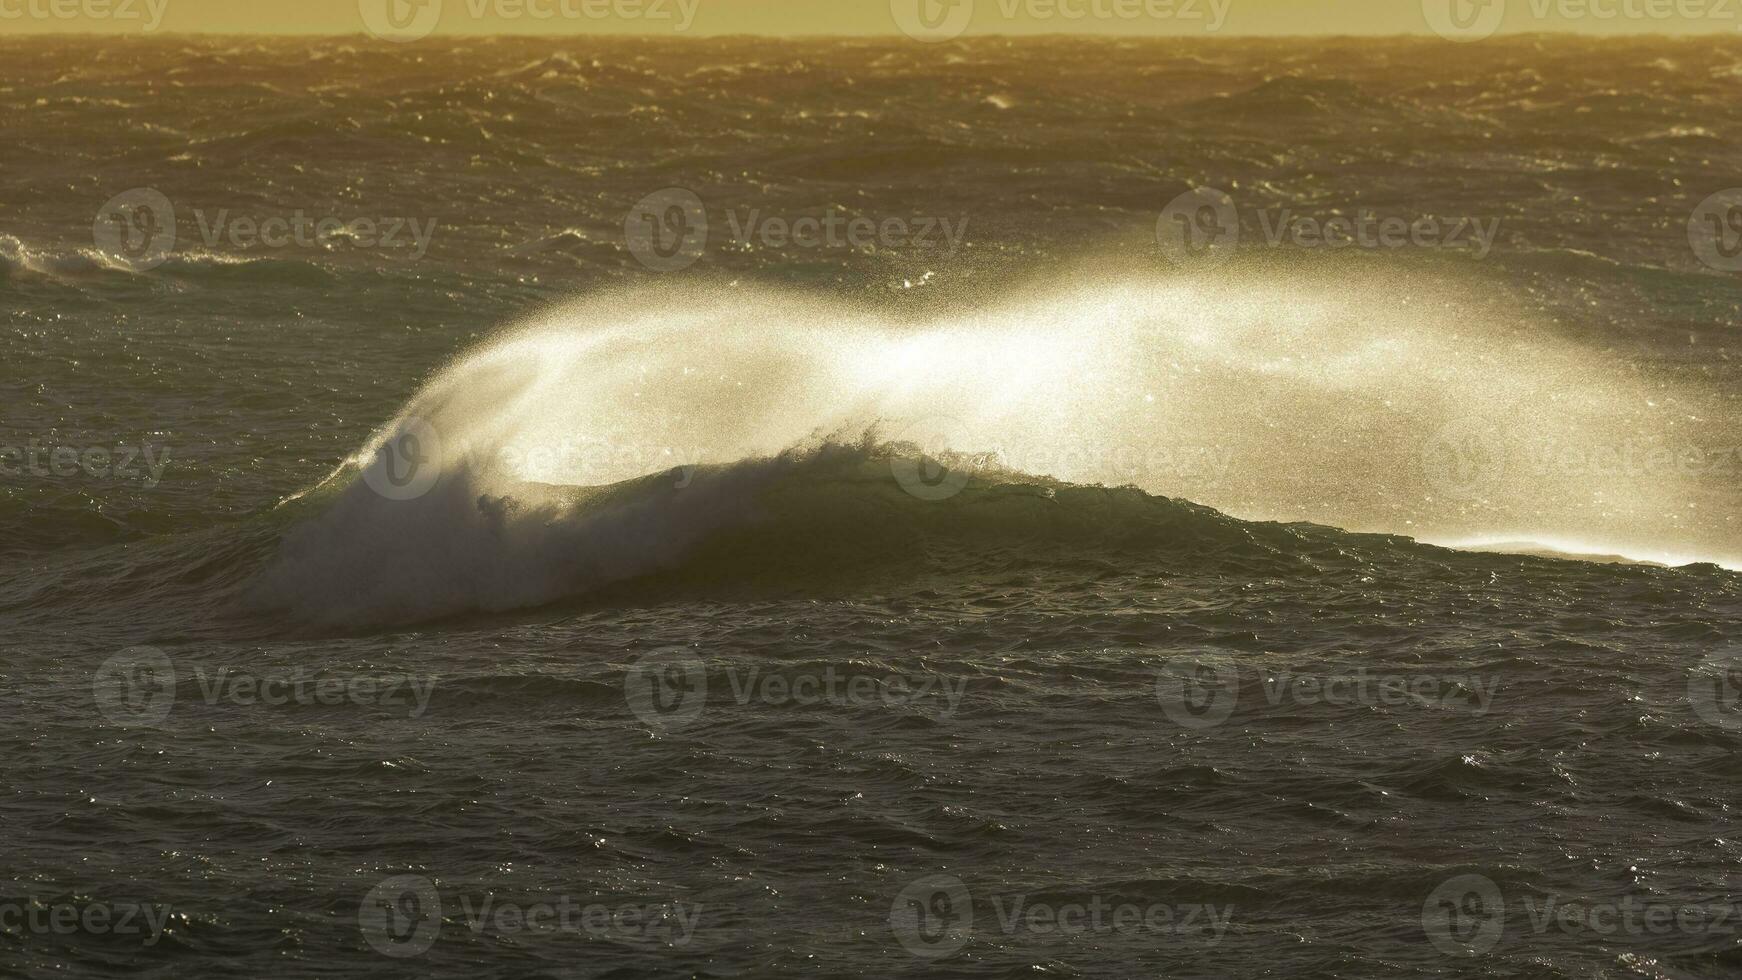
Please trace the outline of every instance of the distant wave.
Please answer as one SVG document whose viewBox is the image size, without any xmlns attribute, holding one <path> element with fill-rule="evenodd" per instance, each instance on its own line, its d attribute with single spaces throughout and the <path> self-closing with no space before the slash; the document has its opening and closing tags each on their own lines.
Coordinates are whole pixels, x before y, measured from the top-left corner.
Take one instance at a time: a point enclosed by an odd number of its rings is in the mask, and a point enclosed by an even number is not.
<svg viewBox="0 0 1742 980">
<path fill-rule="evenodd" d="M 253 277 L 288 283 L 327 279 L 327 274 L 317 260 L 279 255 L 252 256 L 190 249 L 172 253 L 156 263 L 142 263 L 95 248 L 50 249 L 30 245 L 15 236 L 0 234 L 0 277 L 32 275 L 58 280 L 75 280 L 103 276 L 209 279 L 232 277 Z"/>
<path fill-rule="evenodd" d="M 106 271 L 121 272 L 131 271 L 127 263 L 95 249 L 83 249 L 59 253 L 30 247 L 15 236 L 0 235 L 0 276 L 27 273 L 58 277 L 88 275 Z"/>
</svg>

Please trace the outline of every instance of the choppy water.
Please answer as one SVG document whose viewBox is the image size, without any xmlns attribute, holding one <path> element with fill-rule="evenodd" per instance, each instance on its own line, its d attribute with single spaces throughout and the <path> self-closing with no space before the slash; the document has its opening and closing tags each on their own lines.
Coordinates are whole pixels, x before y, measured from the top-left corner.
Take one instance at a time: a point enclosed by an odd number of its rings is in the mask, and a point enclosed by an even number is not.
<svg viewBox="0 0 1742 980">
<path fill-rule="evenodd" d="M 0 758 L 0 964 L 19 976 L 1577 976 L 1719 977 L 1737 974 L 1742 578 L 1735 213 L 1718 193 L 1742 182 L 1742 45 L 1727 41 L 1282 42 L 486 41 L 416 44 L 162 40 L 0 42 L 0 466 Z M 1319 228 L 1366 214 L 1431 230 L 1371 247 L 1319 247 Z M 1240 229 L 1233 249 L 1180 253 L 1176 213 L 1213 237 L 1232 233 L 1214 200 Z"/>
</svg>

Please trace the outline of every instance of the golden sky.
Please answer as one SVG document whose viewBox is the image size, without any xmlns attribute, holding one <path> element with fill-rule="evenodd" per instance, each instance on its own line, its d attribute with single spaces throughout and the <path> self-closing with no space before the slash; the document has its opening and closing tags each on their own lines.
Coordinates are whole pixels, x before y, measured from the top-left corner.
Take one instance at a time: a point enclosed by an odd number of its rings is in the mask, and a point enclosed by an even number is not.
<svg viewBox="0 0 1742 980">
<path fill-rule="evenodd" d="M 373 26 L 380 33 L 401 35 L 514 33 L 561 35 L 626 34 L 697 36 L 740 33 L 771 34 L 911 35 L 927 41 L 979 34 L 1095 33 L 1140 36 L 1200 36 L 1440 33 L 1475 41 L 1497 33 L 1552 31 L 1617 34 L 1660 33 L 1734 33 L 1742 29 L 1742 0 L 0 0 L 0 34 L 102 31 L 129 33 L 174 32 L 357 34 Z"/>
</svg>

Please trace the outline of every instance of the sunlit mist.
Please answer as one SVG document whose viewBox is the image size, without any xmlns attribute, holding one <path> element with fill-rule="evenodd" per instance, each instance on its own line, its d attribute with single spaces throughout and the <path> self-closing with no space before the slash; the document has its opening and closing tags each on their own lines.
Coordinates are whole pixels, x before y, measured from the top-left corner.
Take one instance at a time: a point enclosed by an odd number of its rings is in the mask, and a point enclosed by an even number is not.
<svg viewBox="0 0 1742 980">
<path fill-rule="evenodd" d="M 597 487 L 688 464 L 724 464 L 829 440 L 875 439 L 912 446 L 958 465 L 1184 497 L 1248 518 L 1315 522 L 1438 540 L 1577 541 L 1585 551 L 1730 560 L 1739 553 L 1733 531 L 1698 506 L 1723 490 L 1719 476 L 1603 463 L 1632 447 L 1674 447 L 1699 398 L 1693 393 L 1650 392 L 1623 362 L 1553 341 L 1538 324 L 1450 297 L 1446 287 L 1392 274 L 1326 283 L 1256 271 L 1209 280 L 1127 278 L 1023 296 L 986 310 L 919 323 L 893 321 L 867 309 L 750 288 L 712 285 L 610 294 L 544 317 L 463 359 L 426 389 L 355 460 L 366 467 L 380 444 L 413 420 L 439 433 L 446 466 L 465 467 L 487 492 L 525 496 L 524 482 Z"/>
</svg>

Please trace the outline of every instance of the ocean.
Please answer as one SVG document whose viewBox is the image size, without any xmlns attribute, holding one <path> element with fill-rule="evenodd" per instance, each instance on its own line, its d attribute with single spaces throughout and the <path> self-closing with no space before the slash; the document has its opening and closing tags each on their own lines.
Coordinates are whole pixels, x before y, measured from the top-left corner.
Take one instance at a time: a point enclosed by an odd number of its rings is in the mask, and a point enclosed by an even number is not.
<svg viewBox="0 0 1742 980">
<path fill-rule="evenodd" d="M 1742 43 L 1731 39 L 1258 40 L 517 39 L 377 40 L 160 37 L 0 41 L 0 634 L 0 974 L 24 977 L 1730 977 L 1742 972 L 1737 760 L 1742 749 L 1742 103 Z"/>
</svg>

